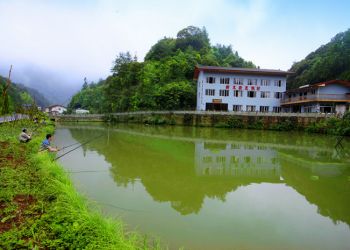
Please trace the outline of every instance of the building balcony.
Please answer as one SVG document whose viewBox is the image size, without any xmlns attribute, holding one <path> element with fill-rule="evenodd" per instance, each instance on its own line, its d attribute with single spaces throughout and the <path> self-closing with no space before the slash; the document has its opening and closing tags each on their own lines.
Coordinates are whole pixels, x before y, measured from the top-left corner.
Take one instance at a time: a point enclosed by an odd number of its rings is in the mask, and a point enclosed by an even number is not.
<svg viewBox="0 0 350 250">
<path fill-rule="evenodd" d="M 347 94 L 326 94 L 306 95 L 292 97 L 288 97 L 288 93 L 287 95 L 286 93 L 283 99 L 281 99 L 281 105 L 285 105 L 302 103 L 315 102 L 342 102 L 342 103 L 346 102 L 350 103 L 350 95 L 349 93 Z"/>
</svg>

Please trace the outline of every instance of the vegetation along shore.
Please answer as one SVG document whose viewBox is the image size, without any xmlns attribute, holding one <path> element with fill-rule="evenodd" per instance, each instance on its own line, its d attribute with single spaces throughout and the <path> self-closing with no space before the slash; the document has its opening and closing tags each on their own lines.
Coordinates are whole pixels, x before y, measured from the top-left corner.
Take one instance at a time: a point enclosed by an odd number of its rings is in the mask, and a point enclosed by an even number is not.
<svg viewBox="0 0 350 250">
<path fill-rule="evenodd" d="M 0 245 L 0 249 L 21 249 L 25 248 L 36 249 L 149 249 L 160 248 L 158 241 L 151 242 L 138 234 L 133 232 L 126 232 L 123 224 L 120 220 L 104 218 L 95 206 L 87 202 L 75 189 L 68 175 L 60 165 L 53 160 L 56 155 L 46 152 L 38 153 L 40 144 L 46 133 L 54 133 L 54 124 L 43 125 L 39 126 L 27 120 L 10 123 L 0 124 Z M 32 142 L 26 144 L 17 142 L 17 136 L 23 127 L 35 132 Z"/>
</svg>

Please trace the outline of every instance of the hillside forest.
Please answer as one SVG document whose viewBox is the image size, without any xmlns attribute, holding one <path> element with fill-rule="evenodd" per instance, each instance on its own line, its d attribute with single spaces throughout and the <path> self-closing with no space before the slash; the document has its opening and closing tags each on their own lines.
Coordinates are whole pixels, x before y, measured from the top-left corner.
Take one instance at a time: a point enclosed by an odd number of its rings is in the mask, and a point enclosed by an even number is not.
<svg viewBox="0 0 350 250">
<path fill-rule="evenodd" d="M 4 115 L 5 114 L 10 114 L 15 112 L 19 113 L 23 111 L 24 106 L 34 105 L 42 107 L 45 107 L 49 105 L 48 100 L 40 93 L 36 90 L 32 88 L 24 86 L 25 85 L 15 83 L 11 83 L 9 87 L 6 92 L 6 96 L 4 96 L 3 92 L 7 82 L 7 78 L 0 76 L 0 114 Z"/>
<path fill-rule="evenodd" d="M 206 65 L 232 67 L 256 67 L 253 63 L 245 60 L 239 56 L 238 52 L 233 50 L 230 45 L 226 46 L 221 44 L 211 45 L 206 29 L 190 26 L 178 32 L 176 38 L 172 38 L 164 37 L 151 47 L 145 57 L 144 62 L 138 62 L 136 57 L 132 55 L 128 52 L 119 54 L 114 61 L 111 71 L 111 75 L 104 80 L 102 80 L 97 83 L 90 83 L 84 82 L 81 91 L 74 95 L 68 107 L 68 111 L 80 108 L 88 109 L 93 113 L 99 113 L 123 111 L 152 110 L 182 110 L 194 109 L 196 101 L 196 84 L 193 80 L 194 69 L 197 64 Z"/>
<path fill-rule="evenodd" d="M 256 67 L 252 62 L 244 60 L 230 45 L 211 44 L 205 28 L 190 26 L 179 31 L 175 39 L 165 37 L 152 46 L 146 55 L 144 61 L 140 62 L 128 52 L 119 54 L 114 61 L 109 78 L 95 83 L 89 83 L 85 81 L 80 92 L 73 96 L 68 108 L 69 112 L 78 108 L 88 109 L 93 113 L 99 113 L 123 111 L 152 110 L 186 110 L 195 108 L 196 96 L 196 84 L 193 80 L 194 69 L 197 64 L 202 65 L 232 67 Z M 287 78 L 287 89 L 295 88 L 307 84 L 311 84 L 334 79 L 350 80 L 350 29 L 345 32 L 339 33 L 327 43 L 308 55 L 303 60 L 294 63 L 289 70 L 295 73 Z"/>
</svg>

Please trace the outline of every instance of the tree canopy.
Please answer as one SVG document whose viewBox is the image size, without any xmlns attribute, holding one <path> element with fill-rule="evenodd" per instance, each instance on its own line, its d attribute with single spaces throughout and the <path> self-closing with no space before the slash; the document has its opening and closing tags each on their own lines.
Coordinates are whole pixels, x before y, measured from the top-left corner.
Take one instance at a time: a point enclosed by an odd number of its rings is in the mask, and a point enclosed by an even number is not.
<svg viewBox="0 0 350 250">
<path fill-rule="evenodd" d="M 238 52 L 234 51 L 230 45 L 228 46 L 219 44 L 212 46 L 205 28 L 201 28 L 190 26 L 179 31 L 176 38 L 163 38 L 153 45 L 145 57 L 144 62 L 139 62 L 128 52 L 119 54 L 114 61 L 111 71 L 112 74 L 104 81 L 97 84 L 97 86 L 85 85 L 80 92 L 73 97 L 69 106 L 70 110 L 78 108 L 83 108 L 98 113 L 122 111 L 151 110 L 156 110 L 194 109 L 196 102 L 196 84 L 193 80 L 194 69 L 197 64 L 216 66 L 249 67 L 255 67 L 254 63 L 246 61 L 238 55 Z"/>
<path fill-rule="evenodd" d="M 295 72 L 295 74 L 288 77 L 287 82 L 288 88 L 295 88 L 302 85 L 311 84 L 334 79 L 350 80 L 350 29 L 345 32 L 340 33 L 333 37 L 330 42 L 322 46 L 315 51 L 311 53 L 304 59 L 293 64 L 290 70 L 291 71 Z"/>
</svg>

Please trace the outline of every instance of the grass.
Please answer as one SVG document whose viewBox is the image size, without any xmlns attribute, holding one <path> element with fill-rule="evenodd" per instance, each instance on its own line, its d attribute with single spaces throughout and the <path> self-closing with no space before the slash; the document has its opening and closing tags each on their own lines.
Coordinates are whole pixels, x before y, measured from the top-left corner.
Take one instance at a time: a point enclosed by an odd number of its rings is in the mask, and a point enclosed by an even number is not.
<svg viewBox="0 0 350 250">
<path fill-rule="evenodd" d="M 51 133 L 55 130 L 51 124 L 38 128 L 31 142 L 23 144 L 16 141 L 21 128 L 26 127 L 33 131 L 35 125 L 28 121 L 20 121 L 15 123 L 0 125 L 0 249 L 98 249 L 160 249 L 159 242 L 150 240 L 133 232 L 126 232 L 121 221 L 114 219 L 108 219 L 101 216 L 97 209 L 93 209 L 81 195 L 77 193 L 68 175 L 64 172 L 63 168 L 53 161 L 54 155 L 47 152 L 38 153 L 40 143 L 46 133 Z"/>
</svg>

